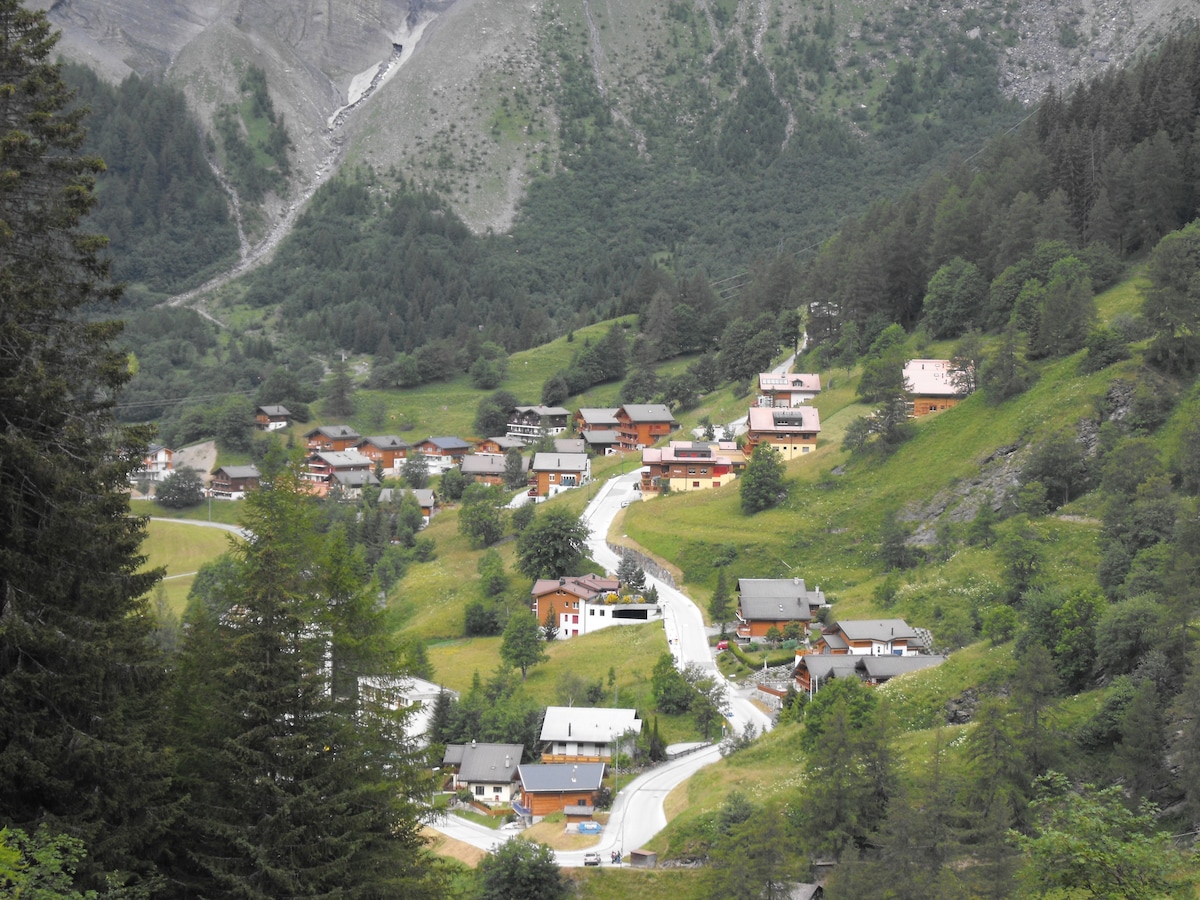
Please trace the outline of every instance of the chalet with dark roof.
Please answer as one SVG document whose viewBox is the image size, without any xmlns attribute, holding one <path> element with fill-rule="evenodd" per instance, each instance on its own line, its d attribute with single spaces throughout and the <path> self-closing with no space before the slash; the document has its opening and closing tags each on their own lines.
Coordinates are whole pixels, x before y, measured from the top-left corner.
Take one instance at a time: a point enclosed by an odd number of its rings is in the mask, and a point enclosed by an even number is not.
<svg viewBox="0 0 1200 900">
<path fill-rule="evenodd" d="M 509 805 L 514 798 L 518 779 L 518 769 L 524 749 L 522 744 L 505 744 L 485 743 L 473 741 L 469 744 L 451 744 L 446 746 L 442 765 L 451 771 L 451 790 L 468 789 L 475 801 L 490 806 Z"/>
<path fill-rule="evenodd" d="M 286 407 L 278 405 L 257 406 L 255 417 L 256 428 L 263 431 L 273 431 L 287 428 L 291 420 L 291 413 Z"/>
<path fill-rule="evenodd" d="M 615 415 L 617 420 L 617 429 L 621 436 L 620 450 L 634 450 L 649 447 L 679 426 L 667 406 L 663 404 L 626 404 L 618 409 Z"/>
<path fill-rule="evenodd" d="M 561 407 L 539 406 L 516 406 L 510 417 L 507 426 L 507 436 L 511 438 L 519 438 L 530 442 L 538 440 L 543 434 L 558 435 L 567 429 L 570 411 Z"/>
<path fill-rule="evenodd" d="M 398 475 L 410 449 L 409 445 L 399 437 L 394 435 L 365 436 L 356 444 L 356 449 L 362 454 L 381 466 L 385 475 Z"/>
<path fill-rule="evenodd" d="M 242 466 L 222 466 L 213 471 L 210 484 L 211 495 L 215 498 L 234 500 L 242 500 L 247 492 L 258 487 L 262 476 L 256 466 L 252 465 Z"/>
<path fill-rule="evenodd" d="M 805 580 L 799 577 L 788 579 L 738 579 L 737 588 L 739 601 L 736 614 L 738 621 L 737 633 L 740 638 L 755 641 L 764 640 L 768 631 L 773 627 L 781 632 L 790 623 L 798 623 L 807 634 L 809 625 L 821 609 L 829 605 L 819 586 L 811 590 L 807 589 Z"/>
<path fill-rule="evenodd" d="M 340 452 L 355 449 L 361 437 L 354 429 L 343 425 L 329 425 L 316 427 L 304 435 L 307 442 L 307 449 L 310 453 L 325 452 Z"/>
</svg>

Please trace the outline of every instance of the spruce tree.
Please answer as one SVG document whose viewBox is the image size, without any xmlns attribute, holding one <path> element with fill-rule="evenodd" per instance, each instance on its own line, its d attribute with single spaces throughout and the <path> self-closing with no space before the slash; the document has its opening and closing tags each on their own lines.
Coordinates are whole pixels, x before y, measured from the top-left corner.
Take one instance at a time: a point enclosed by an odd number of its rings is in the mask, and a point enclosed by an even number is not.
<svg viewBox="0 0 1200 900">
<path fill-rule="evenodd" d="M 245 500 L 248 537 L 234 546 L 237 579 L 217 598 L 192 597 L 181 669 L 188 680 L 177 706 L 182 775 L 191 796 L 187 838 L 179 841 L 189 852 L 178 877 L 202 896 L 256 898 L 338 895 L 348 897 L 441 897 L 439 870 L 422 850 L 421 825 L 430 810 L 425 800 L 431 787 L 421 756 L 403 730 L 409 713 L 392 701 L 405 673 L 396 661 L 403 656 L 384 621 L 385 614 L 366 593 L 364 566 L 337 529 L 325 537 L 317 533 L 315 504 L 303 488 L 298 469 L 288 465 Z"/>
<path fill-rule="evenodd" d="M 129 374 L 126 357 L 111 345 L 121 325 L 96 317 L 120 297 L 99 254 L 105 241 L 80 230 L 81 219 L 94 206 L 94 177 L 104 166 L 98 159 L 81 157 L 83 109 L 71 108 L 72 95 L 50 60 L 57 40 L 44 13 L 26 9 L 16 0 L 0 0 L 0 411 L 0 732 L 0 819 L 33 834 L 42 823 L 82 841 L 86 853 L 75 874 L 79 885 L 97 887 L 105 870 L 135 891 L 153 884 L 152 847 L 170 818 L 160 740 L 162 657 L 153 647 L 147 596 L 161 572 L 143 569 L 144 520 L 130 516 L 126 491 L 129 475 L 142 464 L 148 433 L 116 426 L 112 407 Z"/>
</svg>

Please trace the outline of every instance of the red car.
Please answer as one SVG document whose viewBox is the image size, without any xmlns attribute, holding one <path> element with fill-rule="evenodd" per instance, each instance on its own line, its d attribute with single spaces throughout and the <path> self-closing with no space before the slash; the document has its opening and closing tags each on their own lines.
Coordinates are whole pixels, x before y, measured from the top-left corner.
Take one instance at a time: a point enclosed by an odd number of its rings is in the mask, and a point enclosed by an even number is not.
<svg viewBox="0 0 1200 900">
<path fill-rule="evenodd" d="M 720 640 L 716 645 L 716 650 L 720 651 L 728 650 L 729 644 L 728 640 Z"/>
</svg>

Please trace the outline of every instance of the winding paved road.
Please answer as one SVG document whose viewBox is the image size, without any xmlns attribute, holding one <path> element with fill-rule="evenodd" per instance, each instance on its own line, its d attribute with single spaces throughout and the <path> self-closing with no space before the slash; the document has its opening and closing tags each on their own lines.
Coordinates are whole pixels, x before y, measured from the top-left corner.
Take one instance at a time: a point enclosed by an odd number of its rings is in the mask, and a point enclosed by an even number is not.
<svg viewBox="0 0 1200 900">
<path fill-rule="evenodd" d="M 714 744 L 656 767 L 638 776 L 618 792 L 608 823 L 597 844 L 588 850 L 598 851 L 604 861 L 614 849 L 624 853 L 643 845 L 668 824 L 663 806 L 668 793 L 701 769 L 721 759 L 720 747 Z M 728 724 L 740 735 L 751 724 L 760 733 L 771 727 L 771 718 L 750 700 L 749 692 L 726 682 L 716 666 L 700 610 L 686 594 L 648 575 L 647 583 L 657 588 L 663 607 L 665 630 L 678 668 L 694 665 L 726 684 Z M 640 469 L 613 477 L 601 486 L 581 517 L 589 529 L 588 550 L 596 561 L 610 571 L 616 571 L 620 559 L 605 543 L 609 528 L 624 503 L 641 502 L 641 494 L 632 487 L 640 480 Z M 449 814 L 431 826 L 447 836 L 487 851 L 513 836 L 513 832 L 493 830 Z M 556 851 L 557 862 L 564 867 L 582 866 L 584 851 Z"/>
</svg>

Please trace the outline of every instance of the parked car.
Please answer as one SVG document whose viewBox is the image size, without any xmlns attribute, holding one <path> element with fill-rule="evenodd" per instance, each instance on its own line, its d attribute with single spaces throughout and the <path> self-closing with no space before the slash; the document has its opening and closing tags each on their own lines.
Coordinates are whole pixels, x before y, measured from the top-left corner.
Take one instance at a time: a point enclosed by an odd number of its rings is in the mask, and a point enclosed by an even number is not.
<svg viewBox="0 0 1200 900">
<path fill-rule="evenodd" d="M 716 645 L 716 649 L 719 651 L 723 651 L 728 649 L 729 645 L 729 640 L 720 640 Z"/>
<path fill-rule="evenodd" d="M 601 866 L 601 858 L 599 853 L 595 851 L 589 851 L 584 853 L 584 866 Z"/>
</svg>

